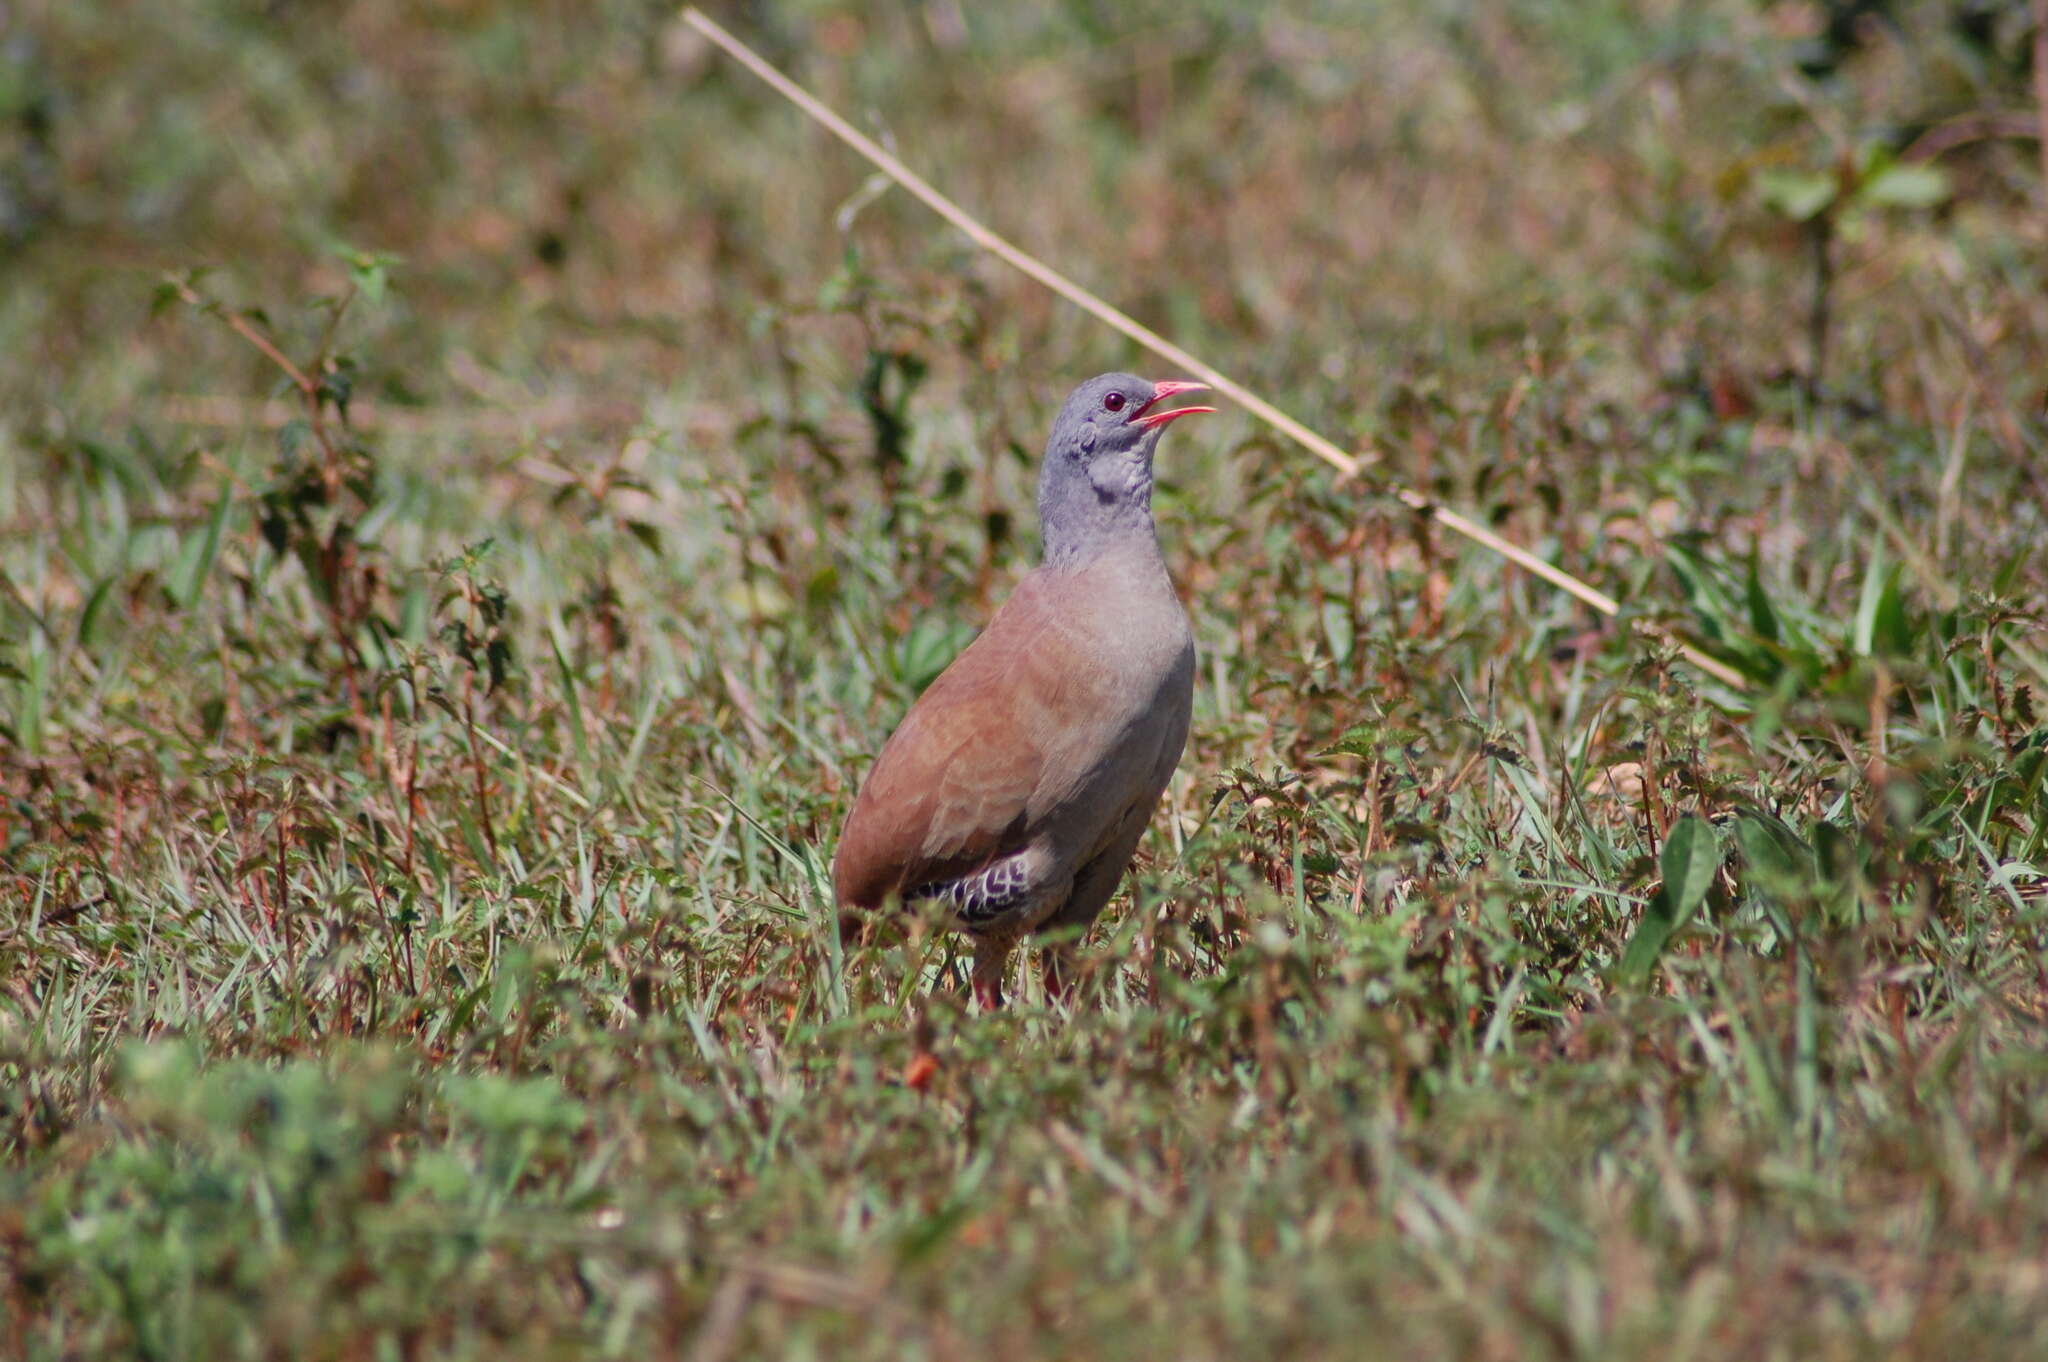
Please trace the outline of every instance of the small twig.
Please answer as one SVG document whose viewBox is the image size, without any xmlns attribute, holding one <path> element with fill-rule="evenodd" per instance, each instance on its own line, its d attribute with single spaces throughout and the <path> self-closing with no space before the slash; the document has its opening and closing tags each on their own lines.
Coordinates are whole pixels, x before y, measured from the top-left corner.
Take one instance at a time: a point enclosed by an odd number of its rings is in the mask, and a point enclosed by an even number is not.
<svg viewBox="0 0 2048 1362">
<path fill-rule="evenodd" d="M 486 767 L 477 739 L 478 726 L 476 719 L 473 694 L 474 672 L 465 672 L 463 678 L 463 719 L 474 777 L 476 805 L 483 832 L 494 863 L 502 861 L 489 800 Z"/>
<path fill-rule="evenodd" d="M 1282 432 L 1348 478 L 1378 456 L 1350 454 L 1198 358 L 1137 321 L 988 228 L 695 7 L 686 6 L 680 18 L 861 155 L 982 248 L 1161 357 L 1198 378 Z M 1609 617 L 1619 614 L 1621 606 L 1613 597 L 1409 488 L 1386 483 L 1385 491 L 1420 514 L 1505 558 Z M 1744 690 L 1748 683 L 1739 671 L 1658 630 L 1693 665 L 1735 690 Z"/>
<path fill-rule="evenodd" d="M 319 385 L 311 379 L 258 328 L 245 317 L 225 307 L 214 307 L 185 280 L 174 280 L 173 285 L 182 301 L 197 309 L 217 311 L 222 320 L 276 365 L 309 401 L 318 403 Z"/>
<path fill-rule="evenodd" d="M 296 941 L 291 904 L 286 848 L 287 844 L 287 826 L 291 811 L 289 805 L 280 811 L 273 825 L 275 848 L 276 903 L 269 923 L 273 937 L 282 929 L 292 998 L 303 1016 L 304 1002 L 301 979 L 297 964 Z"/>
<path fill-rule="evenodd" d="M 2041 138 L 2041 124 L 2034 114 L 2027 112 L 1973 111 L 1934 124 L 1922 133 L 1898 155 L 1903 163 L 1933 160 L 1958 147 L 1978 141 Z M 2041 78 L 2037 69 L 2037 90 Z"/>
</svg>

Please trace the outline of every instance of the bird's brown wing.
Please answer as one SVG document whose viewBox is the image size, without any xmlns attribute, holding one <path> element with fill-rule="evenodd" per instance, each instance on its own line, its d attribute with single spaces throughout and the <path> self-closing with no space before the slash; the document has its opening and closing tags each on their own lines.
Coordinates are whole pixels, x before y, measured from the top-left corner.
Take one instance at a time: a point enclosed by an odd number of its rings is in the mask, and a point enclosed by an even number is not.
<svg viewBox="0 0 2048 1362">
<path fill-rule="evenodd" d="M 1029 577 L 980 635 L 926 691 L 884 747 L 855 802 L 834 860 L 835 889 L 842 906 L 873 908 L 895 893 L 963 876 L 1023 847 L 1036 832 L 1035 824 L 1087 764 L 1086 749 L 1103 713 L 1103 677 L 1081 657 L 1073 639 L 1060 627 L 1049 592 Z"/>
</svg>

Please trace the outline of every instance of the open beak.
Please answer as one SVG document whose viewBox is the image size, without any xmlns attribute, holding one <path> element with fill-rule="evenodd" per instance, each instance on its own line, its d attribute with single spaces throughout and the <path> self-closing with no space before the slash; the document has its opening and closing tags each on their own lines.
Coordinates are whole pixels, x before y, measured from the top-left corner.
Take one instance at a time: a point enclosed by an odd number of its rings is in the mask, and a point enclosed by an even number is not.
<svg viewBox="0 0 2048 1362">
<path fill-rule="evenodd" d="M 1168 410 L 1153 410 L 1163 400 L 1180 394 L 1207 390 L 1208 385 L 1197 382 L 1166 380 L 1156 383 L 1153 397 L 1135 410 L 1129 419 L 1148 428 L 1157 429 L 1180 417 L 1192 414 L 1214 412 L 1215 408 L 1207 406 L 1191 406 Z"/>
</svg>

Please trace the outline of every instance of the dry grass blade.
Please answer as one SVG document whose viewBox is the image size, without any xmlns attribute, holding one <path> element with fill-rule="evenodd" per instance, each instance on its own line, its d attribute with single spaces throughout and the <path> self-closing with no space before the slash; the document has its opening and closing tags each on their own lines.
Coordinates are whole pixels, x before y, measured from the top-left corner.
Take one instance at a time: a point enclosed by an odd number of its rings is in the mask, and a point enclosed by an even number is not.
<svg viewBox="0 0 2048 1362">
<path fill-rule="evenodd" d="M 1203 361 L 1137 321 L 993 231 L 695 7 L 684 8 L 683 20 L 986 250 L 1171 363 L 1197 377 L 1282 432 L 1347 477 L 1356 475 L 1368 460 L 1352 455 Z M 1617 616 L 1621 606 L 1613 597 L 1413 490 L 1387 483 L 1384 490 L 1418 513 L 1522 567 L 1607 616 Z M 1740 671 L 1671 638 L 1687 661 L 1726 685 L 1741 691 L 1747 684 Z"/>
</svg>

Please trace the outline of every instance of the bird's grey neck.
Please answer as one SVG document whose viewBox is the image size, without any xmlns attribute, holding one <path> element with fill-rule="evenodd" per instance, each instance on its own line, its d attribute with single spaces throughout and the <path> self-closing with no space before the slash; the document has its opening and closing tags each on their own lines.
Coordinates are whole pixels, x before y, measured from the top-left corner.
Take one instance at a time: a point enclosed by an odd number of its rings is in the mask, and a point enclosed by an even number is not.
<svg viewBox="0 0 2048 1362">
<path fill-rule="evenodd" d="M 1110 553 L 1140 553 L 1156 559 L 1159 553 L 1150 502 L 1151 483 L 1148 471 L 1132 485 L 1111 489 L 1097 488 L 1086 475 L 1046 480 L 1041 486 L 1039 504 L 1045 563 L 1051 567 L 1077 568 Z"/>
</svg>

